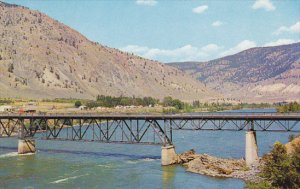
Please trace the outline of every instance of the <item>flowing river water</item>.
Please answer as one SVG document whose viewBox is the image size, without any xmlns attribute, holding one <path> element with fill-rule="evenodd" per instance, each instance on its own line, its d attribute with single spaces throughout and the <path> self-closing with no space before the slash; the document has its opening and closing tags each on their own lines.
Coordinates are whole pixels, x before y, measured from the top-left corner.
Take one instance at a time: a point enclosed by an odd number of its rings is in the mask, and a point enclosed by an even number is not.
<svg viewBox="0 0 300 189">
<path fill-rule="evenodd" d="M 0 139 L 0 188 L 77 188 L 99 188 L 152 189 L 167 188 L 228 189 L 240 189 L 244 187 L 244 181 L 236 179 L 227 179 L 215 178 L 197 174 L 186 172 L 182 166 L 173 166 L 161 167 L 160 162 L 161 146 L 136 145 L 130 144 L 108 144 L 88 142 L 56 141 L 36 140 L 37 152 L 35 155 L 25 155 L 21 156 L 17 155 L 17 141 L 14 137 L 6 139 Z M 197 153 L 205 153 L 219 157 L 230 158 L 241 158 L 244 156 L 245 140 L 245 131 L 234 132 L 224 131 L 173 131 L 173 140 L 178 154 L 190 149 L 195 149 Z M 288 142 L 288 135 L 292 133 L 268 132 L 258 132 L 257 136 L 260 155 L 267 153 L 275 141 Z M 254 111 L 264 111 L 272 112 L 276 110 L 268 109 Z M 242 110 L 246 112 L 250 110 Z"/>
</svg>

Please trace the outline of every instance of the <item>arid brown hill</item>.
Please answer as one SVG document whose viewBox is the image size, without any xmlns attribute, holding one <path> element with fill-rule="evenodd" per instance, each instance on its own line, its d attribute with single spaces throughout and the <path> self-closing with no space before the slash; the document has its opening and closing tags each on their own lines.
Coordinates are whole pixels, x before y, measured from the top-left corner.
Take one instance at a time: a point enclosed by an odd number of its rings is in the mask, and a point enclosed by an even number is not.
<svg viewBox="0 0 300 189">
<path fill-rule="evenodd" d="M 117 96 L 121 95 L 126 96 L 150 96 L 158 98 L 162 98 L 166 96 L 172 96 L 187 101 L 195 99 L 206 99 L 215 97 L 215 93 L 208 89 L 200 82 L 176 68 L 130 54 L 92 42 L 76 31 L 61 23 L 50 18 L 44 14 L 24 7 L 2 3 L 0 3 L 0 97 L 53 98 L 57 97 L 92 98 L 99 94 Z"/>
<path fill-rule="evenodd" d="M 231 98 L 239 99 L 250 102 L 273 102 L 287 100 L 300 100 L 300 43 L 293 44 L 271 47 L 262 47 L 249 49 L 233 55 L 207 62 L 195 62 L 173 63 L 171 65 L 182 70 L 198 79 L 219 92 L 226 97 Z"/>
</svg>

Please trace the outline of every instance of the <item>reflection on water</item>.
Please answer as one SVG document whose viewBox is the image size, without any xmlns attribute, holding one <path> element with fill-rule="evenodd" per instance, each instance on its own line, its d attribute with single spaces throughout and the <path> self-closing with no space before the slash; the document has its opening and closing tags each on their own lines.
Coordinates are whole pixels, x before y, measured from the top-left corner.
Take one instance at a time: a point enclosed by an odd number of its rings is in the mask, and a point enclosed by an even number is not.
<svg viewBox="0 0 300 189">
<path fill-rule="evenodd" d="M 175 174 L 176 174 L 176 167 L 174 166 L 163 166 L 162 169 L 162 173 L 163 171 L 162 175 L 163 187 L 164 189 L 171 188 L 175 188 L 175 186 L 173 186 Z"/>
</svg>

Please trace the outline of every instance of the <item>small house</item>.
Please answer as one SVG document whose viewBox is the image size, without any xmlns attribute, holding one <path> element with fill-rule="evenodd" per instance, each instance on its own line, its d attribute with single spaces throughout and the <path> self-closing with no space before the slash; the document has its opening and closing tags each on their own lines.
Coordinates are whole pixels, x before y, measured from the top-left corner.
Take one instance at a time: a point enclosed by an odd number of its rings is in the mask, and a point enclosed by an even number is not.
<svg viewBox="0 0 300 189">
<path fill-rule="evenodd" d="M 5 105 L 7 106 L 0 106 L 0 112 L 12 112 L 13 111 L 13 107 L 11 106 Z"/>
<path fill-rule="evenodd" d="M 36 106 L 25 106 L 22 110 L 23 113 L 36 113 L 37 111 L 37 110 Z"/>
<path fill-rule="evenodd" d="M 35 102 L 29 102 L 28 101 L 27 106 L 36 106 L 38 104 Z"/>
<path fill-rule="evenodd" d="M 84 105 L 81 106 L 77 109 L 82 110 L 87 110 L 88 109 L 87 106 L 82 106 Z"/>
</svg>

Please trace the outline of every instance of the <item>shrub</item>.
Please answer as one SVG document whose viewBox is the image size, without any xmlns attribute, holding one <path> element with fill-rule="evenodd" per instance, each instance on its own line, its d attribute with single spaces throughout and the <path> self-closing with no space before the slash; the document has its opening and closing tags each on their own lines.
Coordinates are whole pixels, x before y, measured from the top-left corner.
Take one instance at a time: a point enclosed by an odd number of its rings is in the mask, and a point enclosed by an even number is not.
<svg viewBox="0 0 300 189">
<path fill-rule="evenodd" d="M 160 101 L 156 99 L 151 97 L 138 98 L 134 97 L 122 97 L 124 96 L 116 97 L 110 96 L 98 95 L 95 103 L 90 104 L 92 105 L 96 105 L 106 107 L 114 107 L 119 105 L 126 106 L 134 105 L 137 106 L 149 106 L 149 105 L 153 106 L 159 102 Z"/>
<path fill-rule="evenodd" d="M 290 142 L 295 139 L 296 136 L 293 134 L 292 134 L 288 136 L 289 140 L 289 142 Z"/>
<path fill-rule="evenodd" d="M 270 183 L 266 182 L 255 183 L 251 182 L 246 182 L 246 184 L 244 188 L 247 189 L 278 189 L 280 188 L 273 187 Z"/>
<path fill-rule="evenodd" d="M 282 113 L 293 112 L 300 112 L 300 104 L 297 103 L 297 102 L 293 102 L 288 104 L 283 105 L 279 105 L 277 108 L 277 111 Z"/>
<path fill-rule="evenodd" d="M 273 147 L 272 151 L 267 155 L 265 157 L 265 164 L 263 168 L 262 175 L 273 187 L 285 188 L 290 189 L 298 189 L 300 186 L 300 144 L 294 146 L 294 150 L 292 154 L 288 155 L 287 152 L 286 147 L 282 144 L 280 142 L 276 142 Z"/>
<path fill-rule="evenodd" d="M 11 63 L 8 68 L 8 72 L 13 73 L 14 67 L 13 63 L 12 65 Z"/>
<path fill-rule="evenodd" d="M 264 164 L 263 169 L 261 175 L 265 180 L 265 181 L 257 183 L 249 182 L 246 183 L 245 188 L 250 189 L 300 189 L 300 145 L 299 143 L 293 146 L 294 151 L 289 155 L 286 150 L 285 146 L 279 142 L 276 142 L 273 147 L 272 151 L 268 155 L 264 156 L 265 166 Z"/>
<path fill-rule="evenodd" d="M 76 109 L 77 108 L 81 106 L 82 105 L 81 101 L 76 101 L 75 104 Z"/>
<path fill-rule="evenodd" d="M 173 99 L 172 97 L 168 96 L 169 97 L 165 97 L 163 100 L 163 106 L 168 107 L 166 106 L 171 106 L 176 108 L 177 109 L 182 110 L 184 107 L 184 103 L 182 102 L 178 99 Z"/>
</svg>

